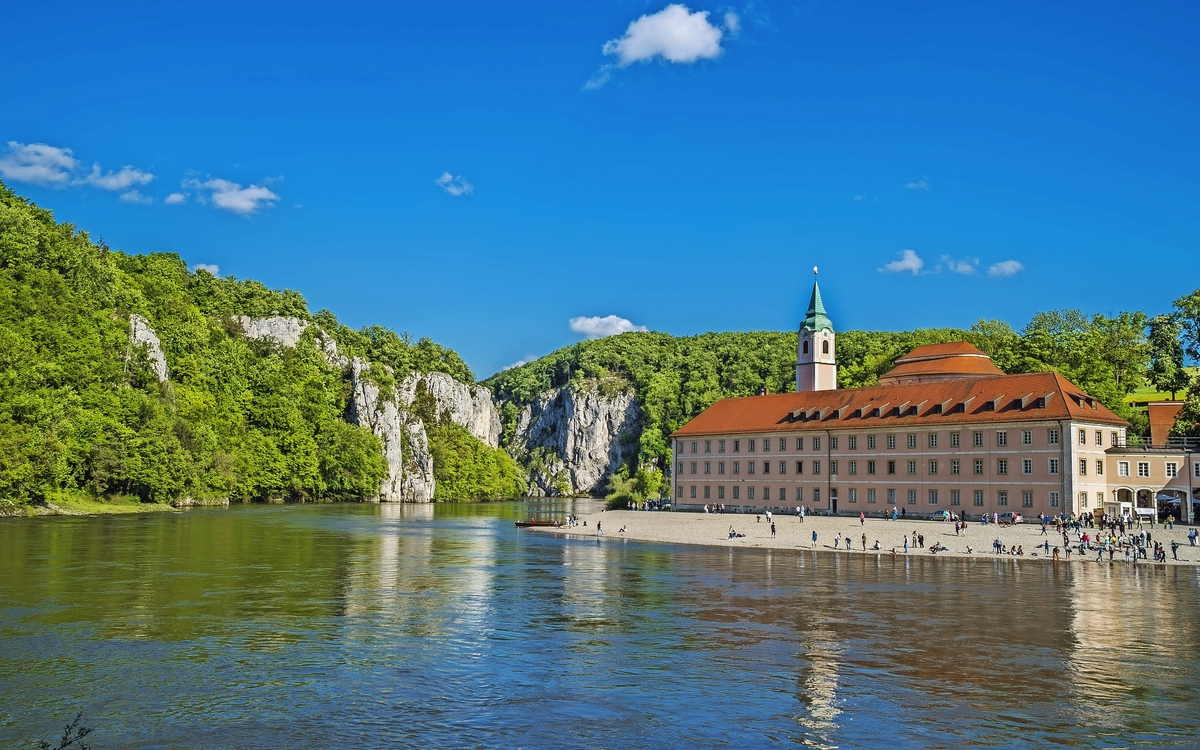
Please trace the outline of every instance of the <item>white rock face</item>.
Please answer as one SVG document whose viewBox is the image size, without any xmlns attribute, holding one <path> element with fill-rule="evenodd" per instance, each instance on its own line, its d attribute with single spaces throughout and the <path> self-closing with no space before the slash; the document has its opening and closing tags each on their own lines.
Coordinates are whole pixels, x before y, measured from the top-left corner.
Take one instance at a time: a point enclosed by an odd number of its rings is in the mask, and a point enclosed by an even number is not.
<svg viewBox="0 0 1200 750">
<path fill-rule="evenodd" d="M 344 355 L 339 352 L 336 341 L 328 334 L 322 330 L 318 330 L 316 341 L 317 345 L 325 355 L 326 360 L 330 366 L 336 369 L 343 370 L 350 364 L 350 360 Z"/>
<path fill-rule="evenodd" d="M 498 447 L 502 429 L 500 413 L 493 400 L 490 390 L 483 386 L 463 384 L 445 373 L 410 374 L 397 387 L 399 402 L 405 406 L 411 405 L 415 399 L 418 388 L 422 388 L 434 398 L 438 416 L 447 415 L 452 422 L 465 428 L 473 436 L 493 448 Z"/>
<path fill-rule="evenodd" d="M 236 316 L 247 338 L 258 340 L 269 340 L 283 347 L 288 348 L 294 347 L 299 341 L 309 324 L 302 320 L 293 317 L 275 316 L 263 318 L 253 318 L 246 316 Z"/>
<path fill-rule="evenodd" d="M 350 362 L 352 393 L 346 417 L 349 423 L 370 428 L 381 443 L 389 472 L 383 483 L 378 500 L 385 502 L 432 502 L 435 487 L 433 464 L 423 423 L 400 408 L 394 400 L 382 398 L 379 389 L 364 376 L 370 365 L 365 360 L 356 357 Z M 406 436 L 409 451 L 402 449 Z"/>
<path fill-rule="evenodd" d="M 547 472 L 532 472 L 532 478 L 544 493 L 550 495 L 561 494 L 562 488 L 556 486 L 555 478 L 566 481 L 568 491 L 573 494 L 592 493 L 603 489 L 603 484 L 618 466 L 636 455 L 637 443 L 623 440 L 635 436 L 641 414 L 633 393 L 629 392 L 608 396 L 602 395 L 596 381 L 571 385 L 549 391 L 524 408 L 519 417 L 513 441 L 518 451 L 528 456 L 541 449 Z"/>
<path fill-rule="evenodd" d="M 144 346 L 152 368 L 160 382 L 168 382 L 168 371 L 160 341 L 153 329 L 145 318 L 135 313 L 130 316 L 130 332 L 129 337 L 131 345 L 135 347 Z"/>
</svg>

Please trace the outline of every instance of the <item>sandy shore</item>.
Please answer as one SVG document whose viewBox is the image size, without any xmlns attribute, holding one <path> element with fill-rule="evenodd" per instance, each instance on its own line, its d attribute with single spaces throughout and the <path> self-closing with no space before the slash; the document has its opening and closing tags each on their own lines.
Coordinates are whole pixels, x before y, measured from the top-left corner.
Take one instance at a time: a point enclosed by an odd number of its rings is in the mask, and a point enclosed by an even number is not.
<svg viewBox="0 0 1200 750">
<path fill-rule="evenodd" d="M 1007 547 L 1023 547 L 1023 558 L 1051 559 L 1056 544 L 1063 561 L 1062 539 L 1051 526 L 1044 537 L 1037 521 L 1005 527 L 972 523 L 956 537 L 953 523 L 916 520 L 894 522 L 868 518 L 862 526 L 857 518 L 844 517 L 810 516 L 802 521 L 794 516 L 775 516 L 776 534 L 774 538 L 764 515 L 758 523 L 754 514 L 712 514 L 623 511 L 607 511 L 580 517 L 580 525 L 572 528 L 542 528 L 537 531 L 568 536 L 595 537 L 597 523 L 601 524 L 605 537 L 683 544 L 751 548 L 837 550 L 845 554 L 848 539 L 851 554 L 901 554 L 931 556 L 930 547 L 939 542 L 948 549 L 937 555 L 960 557 L 993 557 L 993 542 L 998 536 Z M 1189 547 L 1187 537 L 1189 527 L 1177 524 L 1173 530 L 1144 526 L 1154 539 L 1167 545 L 1167 565 L 1200 565 L 1200 547 Z M 1082 555 L 1076 550 L 1070 560 L 1095 563 L 1096 551 Z M 1178 560 L 1172 560 L 1170 545 L 1171 540 L 1179 541 Z M 729 526 L 745 537 L 728 539 Z M 1127 560 L 1119 549 L 1112 560 L 1123 563 Z M 1154 564 L 1151 551 L 1149 560 L 1139 560 L 1137 564 Z M 1047 556 L 1043 543 L 1049 540 L 1051 553 Z M 924 536 L 924 549 L 913 537 Z M 903 549 L 906 534 L 909 538 L 908 552 Z M 862 539 L 865 534 L 868 550 L 864 551 Z M 880 550 L 870 550 L 878 539 Z M 812 537 L 813 531 L 818 532 L 815 546 Z M 1095 530 L 1088 530 L 1089 536 L 1095 538 Z M 1072 534 L 1072 544 L 1077 547 L 1076 537 Z"/>
</svg>

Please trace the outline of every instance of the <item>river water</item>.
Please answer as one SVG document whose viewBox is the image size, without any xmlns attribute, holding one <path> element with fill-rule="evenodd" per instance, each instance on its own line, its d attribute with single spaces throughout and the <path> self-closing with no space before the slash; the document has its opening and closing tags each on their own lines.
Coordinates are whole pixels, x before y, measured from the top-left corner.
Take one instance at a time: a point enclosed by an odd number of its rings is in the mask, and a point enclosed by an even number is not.
<svg viewBox="0 0 1200 750">
<path fill-rule="evenodd" d="M 1050 564 L 1043 561 L 842 556 L 827 553 L 674 547 L 608 538 L 572 540 L 513 528 L 515 517 L 596 509 L 588 500 L 555 504 L 258 506 L 119 517 L 0 520 L 0 746 L 32 746 L 81 710 L 96 747 L 654 747 L 810 745 L 821 747 L 1200 747 L 1200 578 L 1197 569 Z"/>
</svg>

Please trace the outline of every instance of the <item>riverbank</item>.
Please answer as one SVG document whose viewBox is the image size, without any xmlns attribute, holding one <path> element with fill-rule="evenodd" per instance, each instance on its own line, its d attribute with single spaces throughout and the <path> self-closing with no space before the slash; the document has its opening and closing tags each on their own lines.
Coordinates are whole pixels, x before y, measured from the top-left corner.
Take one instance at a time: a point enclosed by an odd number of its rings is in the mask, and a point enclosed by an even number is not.
<svg viewBox="0 0 1200 750">
<path fill-rule="evenodd" d="M 1062 538 L 1050 527 L 1044 537 L 1037 521 L 1004 527 L 972 523 L 956 536 L 952 523 L 920 520 L 894 521 L 867 518 L 864 524 L 854 517 L 809 516 L 802 521 L 795 516 L 775 516 L 776 532 L 774 538 L 764 515 L 758 523 L 754 514 L 710 514 L 628 511 L 606 511 L 580 517 L 580 525 L 572 528 L 538 528 L 536 531 L 574 537 L 595 537 L 597 523 L 601 523 L 604 537 L 731 548 L 814 549 L 839 552 L 853 554 L 934 556 L 929 549 L 938 543 L 948 549 L 935 554 L 954 557 L 995 557 L 993 543 L 998 537 L 1007 548 L 1021 548 L 1021 558 L 1050 559 L 1057 544 L 1063 562 Z M 1155 540 L 1167 545 L 1167 565 L 1200 565 L 1200 547 L 1189 546 L 1187 538 L 1189 527 L 1177 524 L 1173 530 L 1145 526 Z M 1081 555 L 1076 550 L 1070 560 L 1092 562 L 1096 561 L 1096 551 Z M 1179 542 L 1178 560 L 1172 560 L 1170 545 L 1171 540 Z M 1126 562 L 1125 554 L 1119 550 L 1113 557 L 1114 562 Z M 730 526 L 742 536 L 729 539 Z M 914 537 L 924 536 L 924 548 Z M 1156 564 L 1151 560 L 1139 560 L 1138 564 Z M 1050 543 L 1050 554 L 1045 553 L 1045 541 Z M 907 553 L 904 544 L 906 534 L 909 538 Z M 818 534 L 815 544 L 812 537 L 814 530 Z M 878 541 L 880 550 L 871 549 Z M 863 535 L 868 549 L 863 549 Z"/>
<path fill-rule="evenodd" d="M 0 517 L 71 516 L 80 516 L 126 514 L 154 512 L 173 512 L 178 509 L 168 504 L 116 500 L 112 501 L 99 501 L 94 499 L 70 497 L 72 498 L 59 498 L 41 505 L 22 505 L 0 502 Z"/>
</svg>

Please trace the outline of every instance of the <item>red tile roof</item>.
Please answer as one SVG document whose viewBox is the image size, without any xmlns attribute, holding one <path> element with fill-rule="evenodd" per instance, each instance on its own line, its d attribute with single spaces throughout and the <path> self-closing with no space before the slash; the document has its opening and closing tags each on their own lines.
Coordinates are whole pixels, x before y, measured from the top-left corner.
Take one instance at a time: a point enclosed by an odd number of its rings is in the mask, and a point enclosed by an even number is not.
<svg viewBox="0 0 1200 750">
<path fill-rule="evenodd" d="M 724 399 L 717 402 L 673 433 L 673 437 L 762 432 L 871 429 L 1073 419 L 1122 427 L 1128 423 L 1056 372 L 980 377 L 961 377 L 936 381 L 854 389 L 781 394 Z"/>
<path fill-rule="evenodd" d="M 972 377 L 1003 376 L 1003 372 L 994 365 L 989 357 L 968 342 L 953 342 L 942 344 L 920 346 L 897 360 L 893 369 L 878 378 L 880 385 L 897 385 L 905 383 L 930 381 L 958 377 Z"/>
</svg>

